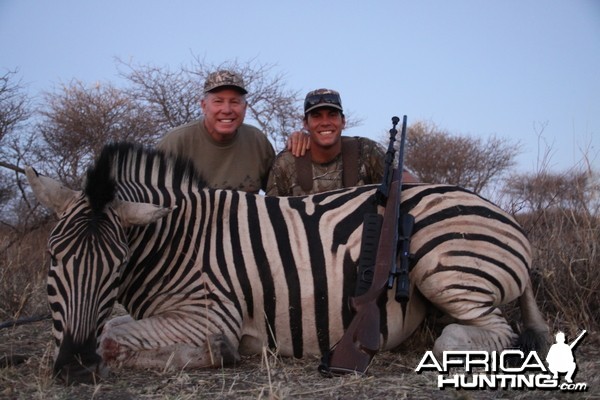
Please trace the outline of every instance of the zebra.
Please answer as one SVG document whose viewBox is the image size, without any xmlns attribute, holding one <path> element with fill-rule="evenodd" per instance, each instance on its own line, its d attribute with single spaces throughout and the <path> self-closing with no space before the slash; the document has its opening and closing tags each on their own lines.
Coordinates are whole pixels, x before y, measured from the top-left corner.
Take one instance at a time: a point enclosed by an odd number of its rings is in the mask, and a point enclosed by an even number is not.
<svg viewBox="0 0 600 400">
<path fill-rule="evenodd" d="M 260 354 L 267 345 L 283 356 L 299 357 L 324 354 L 340 339 L 353 317 L 347 301 L 354 294 L 364 214 L 374 210 L 376 185 L 349 188 L 303 197 L 275 197 L 208 188 L 189 162 L 164 156 L 160 151 L 128 143 L 107 144 L 88 172 L 83 190 L 72 190 L 27 166 L 26 175 L 37 200 L 57 213 L 58 221 L 47 239 L 50 262 L 47 287 L 55 345 L 53 373 L 65 382 L 88 382 L 106 376 L 109 367 L 166 368 L 201 368 L 235 364 L 243 354 Z M 403 306 L 385 293 L 381 305 L 381 350 L 394 349 L 414 333 L 432 307 L 447 313 L 453 320 L 435 341 L 434 351 L 469 349 L 499 351 L 516 343 L 517 336 L 497 307 L 520 298 L 524 332 L 540 348 L 547 342 L 548 327 L 535 301 L 529 276 L 531 265 L 530 243 L 513 217 L 482 197 L 453 185 L 407 184 L 402 187 L 401 211 L 413 214 L 415 222 L 410 249 L 415 258 L 411 274 L 411 299 Z M 110 319 L 116 301 L 129 313 Z"/>
</svg>

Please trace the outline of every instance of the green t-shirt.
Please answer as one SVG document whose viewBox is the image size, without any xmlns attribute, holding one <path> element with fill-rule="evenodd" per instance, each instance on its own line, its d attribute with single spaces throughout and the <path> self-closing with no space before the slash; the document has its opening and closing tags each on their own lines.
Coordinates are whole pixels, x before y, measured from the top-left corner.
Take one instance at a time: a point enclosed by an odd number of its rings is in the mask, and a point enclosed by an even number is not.
<svg viewBox="0 0 600 400">
<path fill-rule="evenodd" d="M 269 172 L 275 156 L 273 147 L 265 135 L 257 128 L 247 124 L 242 124 L 231 142 L 225 144 L 219 143 L 210 137 L 204 126 L 203 120 L 199 120 L 178 127 L 168 132 L 159 143 L 157 147 L 168 153 L 191 160 L 210 188 L 241 190 L 256 193 L 261 189 L 265 190 Z"/>
</svg>

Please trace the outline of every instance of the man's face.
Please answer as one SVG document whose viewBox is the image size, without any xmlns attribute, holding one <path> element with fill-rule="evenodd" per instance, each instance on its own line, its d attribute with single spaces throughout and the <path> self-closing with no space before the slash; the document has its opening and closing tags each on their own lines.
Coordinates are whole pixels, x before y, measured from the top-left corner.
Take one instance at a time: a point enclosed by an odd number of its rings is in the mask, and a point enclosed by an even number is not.
<svg viewBox="0 0 600 400">
<path fill-rule="evenodd" d="M 318 146 L 327 148 L 336 145 L 339 141 L 343 130 L 345 126 L 345 119 L 338 110 L 332 108 L 322 107 L 309 112 L 304 120 L 304 128 L 309 131 L 312 143 Z"/>
<path fill-rule="evenodd" d="M 222 89 L 222 90 L 207 93 L 201 101 L 201 106 L 204 116 L 204 123 L 208 132 L 214 140 L 221 142 L 230 140 L 234 137 L 236 130 L 240 127 L 244 120 L 246 111 L 246 101 L 244 95 L 234 89 Z"/>
</svg>

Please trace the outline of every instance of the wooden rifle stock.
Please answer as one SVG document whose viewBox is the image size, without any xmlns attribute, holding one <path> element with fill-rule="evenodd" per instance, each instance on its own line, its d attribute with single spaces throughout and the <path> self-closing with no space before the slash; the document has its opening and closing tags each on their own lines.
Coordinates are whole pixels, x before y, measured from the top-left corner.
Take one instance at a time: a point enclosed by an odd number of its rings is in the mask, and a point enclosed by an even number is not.
<svg viewBox="0 0 600 400">
<path fill-rule="evenodd" d="M 406 132 L 406 117 L 404 115 L 398 167 L 394 172 L 391 180 L 391 186 L 387 186 L 385 178 L 383 184 L 389 191 L 389 198 L 386 193 L 386 203 L 375 262 L 373 280 L 367 292 L 356 297 L 350 298 L 350 306 L 355 314 L 348 328 L 340 340 L 325 358 L 318 370 L 324 375 L 329 376 L 351 373 L 365 373 L 372 359 L 380 347 L 380 311 L 378 301 L 396 275 L 396 263 L 398 248 L 400 209 L 400 200 L 403 166 L 402 167 L 403 148 Z M 395 132 L 395 127 L 399 118 L 393 117 L 394 127 L 389 133 Z"/>
</svg>

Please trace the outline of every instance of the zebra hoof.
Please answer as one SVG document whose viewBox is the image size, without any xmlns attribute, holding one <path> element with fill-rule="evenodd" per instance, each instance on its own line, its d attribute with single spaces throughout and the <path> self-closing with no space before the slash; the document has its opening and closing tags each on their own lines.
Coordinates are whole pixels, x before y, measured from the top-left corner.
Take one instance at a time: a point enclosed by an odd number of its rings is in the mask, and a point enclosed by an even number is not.
<svg viewBox="0 0 600 400">
<path fill-rule="evenodd" d="M 439 338 L 434 342 L 433 352 L 436 357 L 441 358 L 444 351 L 457 351 L 470 350 L 474 348 L 474 344 L 469 331 L 466 327 L 458 324 L 450 324 L 444 328 Z"/>
<path fill-rule="evenodd" d="M 218 366 L 223 366 L 234 365 L 240 361 L 240 356 L 238 350 L 224 334 L 213 334 L 209 339 L 210 344 L 211 348 L 211 352 L 213 357 L 213 365 Z"/>
</svg>

